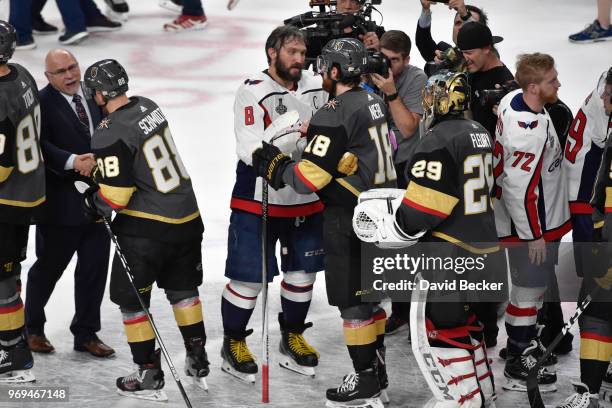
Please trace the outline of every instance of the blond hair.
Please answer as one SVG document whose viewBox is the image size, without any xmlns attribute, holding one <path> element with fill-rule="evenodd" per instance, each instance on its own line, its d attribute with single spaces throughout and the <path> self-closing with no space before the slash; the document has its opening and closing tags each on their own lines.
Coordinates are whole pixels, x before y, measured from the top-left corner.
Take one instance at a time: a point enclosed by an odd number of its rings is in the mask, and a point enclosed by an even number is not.
<svg viewBox="0 0 612 408">
<path fill-rule="evenodd" d="M 526 90 L 529 84 L 539 84 L 544 78 L 544 74 L 555 67 L 555 62 L 553 57 L 547 54 L 539 53 L 534 53 L 532 54 L 523 54 L 519 55 L 516 65 L 516 73 L 515 78 L 523 90 Z"/>
</svg>

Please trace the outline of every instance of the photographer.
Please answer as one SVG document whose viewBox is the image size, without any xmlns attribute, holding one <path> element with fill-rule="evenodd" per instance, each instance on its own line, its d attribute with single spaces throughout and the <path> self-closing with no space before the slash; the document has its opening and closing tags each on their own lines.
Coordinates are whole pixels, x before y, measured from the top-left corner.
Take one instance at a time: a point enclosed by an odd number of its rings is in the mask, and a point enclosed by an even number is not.
<svg viewBox="0 0 612 408">
<path fill-rule="evenodd" d="M 358 37 L 364 44 L 367 49 L 374 49 L 380 52 L 380 44 L 379 35 L 384 34 L 384 29 L 378 25 L 375 31 L 369 31 L 364 34 L 359 34 Z M 336 13 L 348 13 L 353 14 L 358 13 L 361 9 L 361 5 L 362 1 L 356 0 L 337 0 L 336 7 Z M 346 27 L 344 32 L 350 35 L 354 31 L 353 27 Z"/>
<path fill-rule="evenodd" d="M 390 128 L 394 133 L 397 140 L 398 147 L 394 157 L 394 164 L 396 169 L 398 188 L 406 189 L 407 185 L 405 170 L 413 154 L 419 139 L 418 132 L 419 122 L 423 114 L 422 101 L 422 91 L 427 80 L 426 74 L 418 67 L 409 64 L 410 59 L 411 41 L 408 35 L 398 30 L 390 30 L 381 37 L 380 43 L 381 51 L 390 61 L 389 76 L 386 78 L 376 73 L 371 74 L 372 81 L 385 96 L 386 105 L 391 114 Z M 385 333 L 392 334 L 408 329 L 410 302 L 392 302 L 392 313 L 386 324 Z"/>
<path fill-rule="evenodd" d="M 514 79 L 510 70 L 501 62 L 494 44 L 501 42 L 504 38 L 497 36 L 492 36 L 491 31 L 487 26 L 476 22 L 470 22 L 463 25 L 457 36 L 457 46 L 462 51 L 469 77 L 469 81 L 471 89 L 471 97 L 470 110 L 473 119 L 481 124 L 493 135 L 497 121 L 497 117 L 493 110 L 493 105 L 481 103 L 480 96 L 483 90 L 490 90 L 503 85 Z"/>
<path fill-rule="evenodd" d="M 426 62 L 434 61 L 437 52 L 444 51 L 452 47 L 452 45 L 445 42 L 436 43 L 433 39 L 431 33 L 431 3 L 436 3 L 428 0 L 421 0 L 422 7 L 422 11 L 418 21 L 415 39 L 416 45 L 421 55 Z M 464 0 L 448 0 L 448 7 L 457 11 L 454 19 L 452 35 L 453 44 L 457 44 L 457 36 L 458 32 L 464 23 L 470 21 L 479 22 L 487 26 L 487 16 L 480 8 L 470 5 L 465 5 Z"/>
</svg>

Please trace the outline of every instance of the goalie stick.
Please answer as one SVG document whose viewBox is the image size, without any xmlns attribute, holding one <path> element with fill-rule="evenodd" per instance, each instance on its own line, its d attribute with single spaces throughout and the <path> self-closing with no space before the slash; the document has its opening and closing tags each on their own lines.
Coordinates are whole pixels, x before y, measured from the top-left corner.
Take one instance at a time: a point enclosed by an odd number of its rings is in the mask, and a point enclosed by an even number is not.
<svg viewBox="0 0 612 408">
<path fill-rule="evenodd" d="M 143 300 L 134 283 L 134 279 L 128 263 L 124 256 L 116 236 L 113 232 L 108 217 L 101 217 L 109 235 L 115 246 L 117 256 L 118 256 L 123 266 L 129 281 L 134 291 L 142 309 L 150 323 L 163 355 L 174 379 L 180 391 L 185 403 L 188 408 L 193 408 L 183 386 L 176 369 L 164 344 L 153 318 Z M 75 181 L 74 186 L 82 195 L 90 186 L 86 183 L 82 181 Z"/>
<path fill-rule="evenodd" d="M 537 361 L 535 365 L 531 368 L 528 374 L 526 385 L 529 403 L 531 408 L 545 408 L 539 388 L 537 379 L 538 373 L 541 368 L 543 363 L 550 355 L 563 338 L 573 326 L 577 320 L 587 308 L 600 290 L 600 286 L 596 286 L 578 306 L 575 312 L 568 322 L 566 322 L 559 333 L 548 346 L 544 352 Z"/>
</svg>

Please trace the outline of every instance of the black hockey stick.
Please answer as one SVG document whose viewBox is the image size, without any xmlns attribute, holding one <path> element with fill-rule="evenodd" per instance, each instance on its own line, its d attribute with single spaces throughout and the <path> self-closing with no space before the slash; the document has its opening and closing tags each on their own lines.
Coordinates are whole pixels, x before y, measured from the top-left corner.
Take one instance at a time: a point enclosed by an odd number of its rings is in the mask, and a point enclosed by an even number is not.
<svg viewBox="0 0 612 408">
<path fill-rule="evenodd" d="M 161 336 L 147 307 L 138 290 L 135 285 L 133 276 L 130 268 L 126 260 L 116 237 L 111 228 L 109 217 L 102 217 L 105 226 L 109 236 L 115 245 L 116 253 L 120 260 L 123 266 L 131 286 L 135 293 L 140 305 L 151 325 L 163 355 L 175 381 L 188 408 L 193 408 L 183 386 L 179 376 L 167 350 L 162 340 Z M 75 181 L 74 186 L 80 193 L 84 193 L 89 188 L 88 184 L 82 181 Z"/>
<path fill-rule="evenodd" d="M 261 225 L 262 253 L 262 354 L 263 358 L 262 367 L 262 403 L 269 403 L 269 349 L 268 326 L 268 284 L 267 277 L 268 265 L 267 254 L 268 250 L 267 235 L 268 203 L 268 182 L 262 177 L 262 221 Z"/>
<path fill-rule="evenodd" d="M 538 373 L 541 368 L 543 363 L 551 354 L 556 347 L 573 326 L 580 316 L 587 308 L 602 287 L 596 286 L 578 306 L 575 312 L 568 322 L 566 322 L 559 333 L 548 346 L 543 354 L 536 363 L 530 370 L 527 378 L 526 385 L 529 402 L 531 408 L 545 408 L 538 385 Z"/>
</svg>

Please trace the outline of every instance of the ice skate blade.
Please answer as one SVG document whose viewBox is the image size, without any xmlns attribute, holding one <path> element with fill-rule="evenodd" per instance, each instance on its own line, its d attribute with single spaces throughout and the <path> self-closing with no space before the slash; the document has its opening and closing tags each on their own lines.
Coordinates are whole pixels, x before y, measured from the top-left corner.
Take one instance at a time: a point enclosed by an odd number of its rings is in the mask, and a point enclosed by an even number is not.
<svg viewBox="0 0 612 408">
<path fill-rule="evenodd" d="M 196 386 L 204 391 L 208 393 L 209 391 L 206 379 L 203 377 L 189 376 L 188 374 L 189 382 L 190 382 L 195 386 Z"/>
<path fill-rule="evenodd" d="M 222 365 L 221 369 L 228 374 L 231 375 L 241 381 L 250 384 L 255 384 L 255 376 L 254 374 L 250 374 L 242 373 L 234 369 L 230 364 L 225 361 L 224 361 Z"/>
<path fill-rule="evenodd" d="M 381 389 L 380 400 L 381 400 L 383 404 L 388 404 L 390 403 L 390 399 L 386 391 L 386 389 L 382 390 Z"/>
<path fill-rule="evenodd" d="M 315 371 L 314 367 L 305 366 L 301 366 L 291 359 L 283 355 L 283 359 L 279 362 L 279 366 L 286 369 L 301 375 L 308 376 L 314 379 L 315 375 Z"/>
<path fill-rule="evenodd" d="M 501 387 L 505 390 L 510 391 L 526 392 L 527 390 L 525 382 L 523 381 L 507 378 L 507 382 Z M 554 384 L 539 385 L 540 392 L 545 393 L 556 392 L 557 390 L 556 384 L 552 383 Z"/>
<path fill-rule="evenodd" d="M 327 400 L 326 405 L 327 408 L 384 408 L 384 404 L 378 396 L 374 398 L 368 398 L 360 399 L 352 401 L 344 402 L 338 402 Z"/>
<path fill-rule="evenodd" d="M 34 374 L 29 370 L 16 370 L 6 374 L 0 375 L 0 384 L 11 384 L 32 382 L 36 381 Z"/>
<path fill-rule="evenodd" d="M 165 402 L 169 400 L 166 394 L 163 390 L 147 390 L 132 392 L 124 391 L 118 388 L 117 388 L 116 392 L 120 395 L 136 399 L 148 400 L 158 402 Z"/>
</svg>

